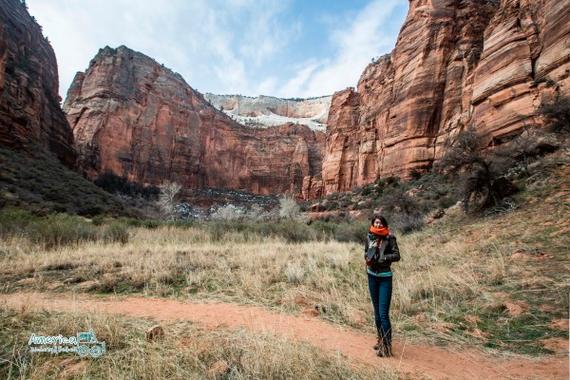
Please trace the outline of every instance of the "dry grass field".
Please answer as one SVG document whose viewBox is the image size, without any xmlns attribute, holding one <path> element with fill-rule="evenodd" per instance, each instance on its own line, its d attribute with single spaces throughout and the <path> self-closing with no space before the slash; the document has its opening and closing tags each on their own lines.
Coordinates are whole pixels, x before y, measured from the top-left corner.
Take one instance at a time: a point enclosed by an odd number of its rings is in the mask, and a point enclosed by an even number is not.
<svg viewBox="0 0 570 380">
<path fill-rule="evenodd" d="M 391 313 L 395 340 L 404 338 L 433 345 L 478 347 L 496 354 L 552 355 L 567 347 L 568 295 L 570 291 L 570 168 L 568 151 L 564 150 L 542 162 L 545 175 L 533 178 L 516 198 L 518 207 L 512 211 L 470 218 L 450 208 L 446 216 L 418 232 L 398 236 L 402 260 L 394 265 L 394 293 Z M 308 315 L 365 332 L 374 332 L 361 244 L 324 239 L 293 243 L 281 237 L 231 232 L 216 236 L 198 225 L 189 227 L 161 226 L 156 228 L 126 227 L 127 239 L 104 237 L 114 234 L 107 229 L 103 237 L 59 244 L 43 244 L 17 232 L 5 233 L 0 243 L 0 291 L 6 293 L 35 290 L 58 293 L 80 292 L 103 296 L 110 293 L 129 294 L 187 300 L 211 300 L 260 306 L 292 315 Z M 86 316 L 48 313 L 16 312 L 3 309 L 0 342 L 2 349 L 1 374 L 14 378 L 41 378 L 45 374 L 109 378 L 111 372 L 118 378 L 180 378 L 207 377 L 216 361 L 231 368 L 223 374 L 228 378 L 366 378 L 371 374 L 352 366 L 341 358 L 332 358 L 305 345 L 270 336 L 257 336 L 237 331 L 208 331 L 183 323 L 174 327 L 192 336 L 188 349 L 178 349 L 172 336 L 158 345 L 150 346 L 141 334 L 151 321 L 95 316 L 92 322 L 114 349 L 112 353 L 97 363 L 85 363 L 73 358 L 31 359 L 24 351 L 26 334 L 41 327 L 47 332 L 76 331 L 85 320 Z"/>
</svg>

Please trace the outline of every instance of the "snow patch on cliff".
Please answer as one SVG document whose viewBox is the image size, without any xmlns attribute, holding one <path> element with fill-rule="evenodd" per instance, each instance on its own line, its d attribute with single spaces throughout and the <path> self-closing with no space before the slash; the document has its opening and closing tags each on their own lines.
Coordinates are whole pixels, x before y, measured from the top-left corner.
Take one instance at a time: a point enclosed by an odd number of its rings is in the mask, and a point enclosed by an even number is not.
<svg viewBox="0 0 570 380">
<path fill-rule="evenodd" d="M 325 131 L 332 96 L 303 99 L 283 99 L 267 96 L 260 96 L 255 98 L 239 95 L 218 95 L 206 93 L 204 96 L 214 107 L 220 110 L 239 123 L 251 127 L 261 128 L 281 125 L 289 123 L 305 125 L 313 130 L 320 131 Z"/>
</svg>

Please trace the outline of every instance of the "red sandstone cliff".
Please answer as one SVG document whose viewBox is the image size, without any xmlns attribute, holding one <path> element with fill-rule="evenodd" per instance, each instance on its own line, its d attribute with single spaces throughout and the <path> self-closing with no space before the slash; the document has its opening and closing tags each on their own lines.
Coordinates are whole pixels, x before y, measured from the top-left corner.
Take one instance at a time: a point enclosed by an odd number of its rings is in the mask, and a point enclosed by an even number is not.
<svg viewBox="0 0 570 380">
<path fill-rule="evenodd" d="M 57 63 L 53 49 L 42 33 L 41 28 L 29 14 L 23 4 L 17 0 L 0 0 L 0 144 L 16 149 L 35 149 L 39 146 L 55 154 L 63 162 L 69 166 L 73 166 L 75 162 L 75 152 L 73 148 L 73 135 L 59 104 Z"/>
<path fill-rule="evenodd" d="M 393 52 L 367 67 L 360 78 L 357 90 L 349 89 L 334 94 L 329 115 L 322 178 L 305 178 L 305 186 L 322 187 L 321 192 L 346 191 L 389 175 L 406 175 L 413 170 L 429 168 L 440 157 L 445 139 L 468 125 L 474 125 L 492 145 L 528 125 L 540 123 L 535 113 L 543 98 L 552 96 L 554 92 L 569 94 L 570 52 L 570 0 L 410 0 L 410 9 Z"/>
<path fill-rule="evenodd" d="M 289 192 L 299 195 L 304 177 L 317 175 L 321 170 L 324 134 L 312 131 L 307 126 L 287 125 L 264 129 L 249 128 L 238 124 L 209 104 L 202 95 L 188 86 L 181 76 L 160 65 L 147 56 L 124 47 L 113 49 L 106 47 L 92 60 L 86 72 L 77 74 L 67 96 L 64 106 L 69 122 L 73 129 L 78 150 L 80 166 L 91 179 L 108 170 L 138 182 L 149 184 L 159 184 L 166 180 L 176 181 L 188 188 L 212 187 L 241 189 L 263 194 Z"/>
</svg>

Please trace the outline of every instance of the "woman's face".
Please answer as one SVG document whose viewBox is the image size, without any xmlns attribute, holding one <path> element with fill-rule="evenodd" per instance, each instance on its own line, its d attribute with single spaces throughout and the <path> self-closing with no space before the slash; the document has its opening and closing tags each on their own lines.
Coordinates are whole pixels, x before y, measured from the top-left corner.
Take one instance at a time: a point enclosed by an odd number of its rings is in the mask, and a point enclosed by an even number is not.
<svg viewBox="0 0 570 380">
<path fill-rule="evenodd" d="M 378 228 L 382 227 L 382 223 L 380 219 L 375 219 L 373 225 L 374 227 Z"/>
</svg>

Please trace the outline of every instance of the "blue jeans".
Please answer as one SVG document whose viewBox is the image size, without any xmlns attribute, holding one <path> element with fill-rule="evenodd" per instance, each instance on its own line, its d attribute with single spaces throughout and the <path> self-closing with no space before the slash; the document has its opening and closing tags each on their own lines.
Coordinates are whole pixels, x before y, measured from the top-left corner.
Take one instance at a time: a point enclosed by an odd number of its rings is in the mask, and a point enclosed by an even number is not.
<svg viewBox="0 0 570 380">
<path fill-rule="evenodd" d="M 378 334 L 383 340 L 385 344 L 391 344 L 391 325 L 389 315 L 389 311 L 392 292 L 392 276 L 388 277 L 379 277 L 368 274 L 368 281 L 370 294 L 374 310 L 375 322 Z"/>
</svg>

